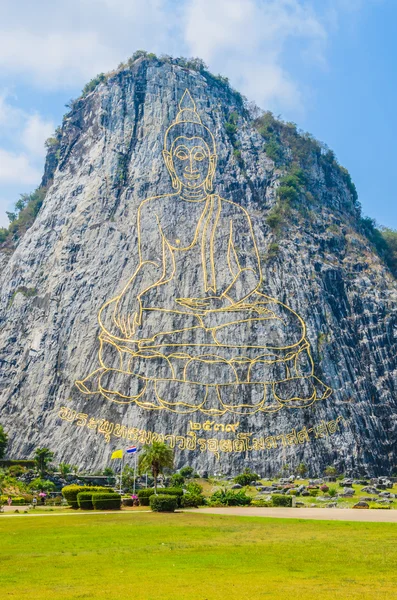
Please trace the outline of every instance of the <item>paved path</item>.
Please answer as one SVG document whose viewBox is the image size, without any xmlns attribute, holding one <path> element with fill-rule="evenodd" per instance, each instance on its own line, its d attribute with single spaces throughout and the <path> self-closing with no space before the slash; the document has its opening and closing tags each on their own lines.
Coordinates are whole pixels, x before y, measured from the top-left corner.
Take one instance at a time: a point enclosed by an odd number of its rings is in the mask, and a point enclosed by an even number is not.
<svg viewBox="0 0 397 600">
<path fill-rule="evenodd" d="M 210 508 L 194 509 L 194 513 L 235 516 L 284 518 L 322 520 L 343 521 L 378 522 L 386 522 L 397 523 L 397 510 L 355 509 L 297 508 L 285 508 L 233 507 L 227 508 Z"/>
</svg>

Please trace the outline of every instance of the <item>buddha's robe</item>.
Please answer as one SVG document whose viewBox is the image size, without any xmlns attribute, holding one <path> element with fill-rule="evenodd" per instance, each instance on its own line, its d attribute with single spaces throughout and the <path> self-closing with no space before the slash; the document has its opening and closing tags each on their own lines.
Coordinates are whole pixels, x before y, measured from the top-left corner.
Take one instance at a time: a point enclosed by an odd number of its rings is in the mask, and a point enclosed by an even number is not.
<svg viewBox="0 0 397 600">
<path fill-rule="evenodd" d="M 167 381 L 214 386 L 228 386 L 243 383 L 276 383 L 313 376 L 313 366 L 303 320 L 285 305 L 261 293 L 262 278 L 257 247 L 249 215 L 242 207 L 214 195 L 202 203 L 202 211 L 196 223 L 189 222 L 189 205 L 176 200 L 174 210 L 164 218 L 165 204 L 170 199 L 158 198 L 147 200 L 140 209 L 139 226 L 139 246 L 140 264 L 128 287 L 128 292 L 139 296 L 142 307 L 142 318 L 132 337 L 127 339 L 116 325 L 115 314 L 118 297 L 108 301 L 100 311 L 101 345 L 99 356 L 102 370 L 111 371 L 102 377 L 105 387 L 125 398 L 137 396 L 143 384 L 133 386 L 135 391 L 115 389 L 126 385 L 125 373 L 143 380 Z M 184 305 L 182 299 L 224 296 L 228 299 L 224 308 L 216 310 L 199 309 Z M 145 281 L 145 264 L 159 265 L 159 281 Z M 80 389 L 91 390 L 88 376 Z M 314 393 L 311 388 L 304 395 L 312 397 Z M 115 377 L 124 383 L 115 383 Z M 99 369 L 96 374 L 103 375 Z"/>
</svg>

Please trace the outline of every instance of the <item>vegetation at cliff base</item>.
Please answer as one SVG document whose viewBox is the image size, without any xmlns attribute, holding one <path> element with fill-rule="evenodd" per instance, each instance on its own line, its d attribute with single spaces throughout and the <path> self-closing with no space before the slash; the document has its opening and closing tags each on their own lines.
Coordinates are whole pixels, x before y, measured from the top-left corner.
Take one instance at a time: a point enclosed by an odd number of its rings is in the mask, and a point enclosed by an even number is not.
<svg viewBox="0 0 397 600">
<path fill-rule="evenodd" d="M 0 460 L 4 457 L 7 446 L 8 440 L 8 436 L 2 425 L 0 425 Z"/>
<path fill-rule="evenodd" d="M 397 581 L 396 565 L 395 524 L 315 521 L 222 516 L 187 513 L 117 513 L 111 514 L 35 517 L 20 516 L 9 518 L 0 515 L 3 559 L 7 567 L 0 570 L 1 597 L 17 600 L 24 597 L 46 600 L 102 599 L 132 597 L 136 600 L 155 600 L 186 599 L 199 600 L 279 598 L 295 598 L 298 589 L 300 600 L 347 598 L 354 600 L 377 600 L 394 597 Z"/>
</svg>

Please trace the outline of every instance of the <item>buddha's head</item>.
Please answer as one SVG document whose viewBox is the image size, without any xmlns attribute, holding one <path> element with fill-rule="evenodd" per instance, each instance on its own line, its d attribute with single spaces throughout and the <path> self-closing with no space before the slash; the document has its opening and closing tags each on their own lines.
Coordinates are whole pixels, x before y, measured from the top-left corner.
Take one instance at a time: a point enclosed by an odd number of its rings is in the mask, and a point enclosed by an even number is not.
<svg viewBox="0 0 397 600">
<path fill-rule="evenodd" d="M 179 104 L 180 110 L 174 122 L 165 133 L 163 156 L 172 181 L 173 188 L 179 191 L 183 189 L 199 191 L 202 187 L 207 194 L 213 190 L 213 181 L 216 165 L 216 147 L 214 137 L 207 127 L 203 125 L 196 109 L 195 104 L 188 90 L 186 90 Z"/>
</svg>

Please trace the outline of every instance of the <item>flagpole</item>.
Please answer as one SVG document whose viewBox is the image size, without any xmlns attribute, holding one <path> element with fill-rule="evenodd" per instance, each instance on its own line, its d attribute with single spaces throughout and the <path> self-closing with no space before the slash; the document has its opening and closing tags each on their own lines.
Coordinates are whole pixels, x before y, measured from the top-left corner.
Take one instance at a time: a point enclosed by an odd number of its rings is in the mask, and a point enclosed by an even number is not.
<svg viewBox="0 0 397 600">
<path fill-rule="evenodd" d="M 121 496 L 122 493 L 122 476 L 123 470 L 124 454 L 124 450 L 122 455 L 121 462 L 120 479 L 119 492 Z"/>
<path fill-rule="evenodd" d="M 136 471 L 137 455 L 137 451 L 135 452 L 134 469 L 134 473 L 133 490 L 133 495 L 135 495 L 136 487 Z"/>
</svg>

